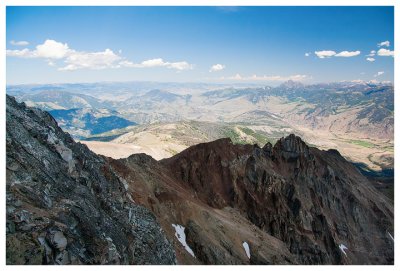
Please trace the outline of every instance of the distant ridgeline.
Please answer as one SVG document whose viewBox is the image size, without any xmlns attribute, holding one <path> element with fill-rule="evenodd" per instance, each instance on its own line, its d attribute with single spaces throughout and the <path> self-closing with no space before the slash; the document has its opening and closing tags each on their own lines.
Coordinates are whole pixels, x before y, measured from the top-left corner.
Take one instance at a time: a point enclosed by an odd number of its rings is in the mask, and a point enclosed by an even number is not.
<svg viewBox="0 0 400 271">
<path fill-rule="evenodd" d="M 211 141 L 223 137 L 230 137 L 234 143 L 250 143 L 262 145 L 267 141 L 274 142 L 290 133 L 296 133 L 310 144 L 324 149 L 335 148 L 352 161 L 366 164 L 369 169 L 379 170 L 393 167 L 394 139 L 394 88 L 391 83 L 354 81 L 305 85 L 299 82 L 289 81 L 275 87 L 252 84 L 216 84 L 137 82 L 113 83 L 32 85 L 7 86 L 7 93 L 16 97 L 17 101 L 24 102 L 27 106 L 49 111 L 56 119 L 59 125 L 76 139 L 83 140 L 110 141 L 132 144 L 148 149 L 147 143 L 151 137 L 158 148 L 167 146 L 164 153 L 175 153 L 194 144 Z M 180 129 L 170 129 L 179 126 L 184 128 L 185 135 Z M 155 127 L 164 124 L 171 124 L 163 127 Z M 182 121 L 192 123 L 181 125 Z M 132 141 L 121 142 L 128 138 Z M 118 139 L 122 134 L 126 137 Z"/>
</svg>

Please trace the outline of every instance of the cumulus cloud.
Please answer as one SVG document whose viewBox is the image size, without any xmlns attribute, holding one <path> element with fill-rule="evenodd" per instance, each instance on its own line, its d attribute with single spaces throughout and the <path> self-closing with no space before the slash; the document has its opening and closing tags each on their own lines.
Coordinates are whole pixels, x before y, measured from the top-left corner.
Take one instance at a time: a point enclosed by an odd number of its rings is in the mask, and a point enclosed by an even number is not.
<svg viewBox="0 0 400 271">
<path fill-rule="evenodd" d="M 241 76 L 240 74 L 236 74 L 236 75 L 228 77 L 223 77 L 219 78 L 222 80 L 226 80 L 247 81 L 289 81 L 287 80 L 300 81 L 305 80 L 310 78 L 309 76 L 300 74 L 287 76 L 273 75 L 264 75 L 260 76 L 256 75 L 248 76 Z"/>
<path fill-rule="evenodd" d="M 214 64 L 216 65 L 212 65 L 209 71 L 209 72 L 213 72 L 220 71 L 224 69 L 225 69 L 225 65 L 219 64 Z"/>
<path fill-rule="evenodd" d="M 335 57 L 352 57 L 356 56 L 360 54 L 360 51 L 343 51 L 335 55 Z"/>
<path fill-rule="evenodd" d="M 65 44 L 52 40 L 46 40 L 43 44 L 37 45 L 35 50 L 30 50 L 26 48 L 21 50 L 6 50 L 6 55 L 9 56 L 25 58 L 35 58 L 56 59 L 60 59 L 65 57 L 74 50 L 70 50 L 67 44 Z"/>
<path fill-rule="evenodd" d="M 66 57 L 68 53 L 73 52 L 71 51 L 66 43 L 65 44 L 52 40 L 47 40 L 42 44 L 36 46 L 36 50 L 34 51 L 35 57 L 43 58 L 56 59 L 60 59 Z"/>
<path fill-rule="evenodd" d="M 390 46 L 390 42 L 388 41 L 384 41 L 379 43 L 378 42 L 378 47 L 383 47 L 384 46 L 389 47 Z"/>
<path fill-rule="evenodd" d="M 309 51 L 308 53 L 307 51 L 305 54 L 306 57 L 309 57 L 310 55 Z"/>
<path fill-rule="evenodd" d="M 185 61 L 175 62 L 167 62 L 160 58 L 146 60 L 140 63 L 134 63 L 120 56 L 121 52 L 120 50 L 118 55 L 110 49 L 105 49 L 104 51 L 94 52 L 77 51 L 70 48 L 67 43 L 63 43 L 48 39 L 42 44 L 36 46 L 35 50 L 30 50 L 26 48 L 21 50 L 7 50 L 6 55 L 10 57 L 31 58 L 43 58 L 51 66 L 56 66 L 55 61 L 62 61 L 63 67 L 58 68 L 58 70 L 65 71 L 71 71 L 81 69 L 103 69 L 110 68 L 133 67 L 137 68 L 156 67 L 164 67 L 180 71 L 185 70 L 192 69 L 193 65 Z"/>
<path fill-rule="evenodd" d="M 370 62 L 374 62 L 375 60 L 375 58 L 369 57 L 365 59 Z"/>
<path fill-rule="evenodd" d="M 71 71 L 81 69 L 97 69 L 114 68 L 118 68 L 117 61 L 123 59 L 117 55 L 110 49 L 106 49 L 105 51 L 99 52 L 74 52 L 68 55 L 64 61 L 67 65 L 63 67 L 59 68 L 59 70 Z"/>
<path fill-rule="evenodd" d="M 336 52 L 331 50 L 324 50 L 320 51 L 317 51 L 313 52 L 318 56 L 316 57 L 323 58 L 328 58 L 336 55 Z"/>
<path fill-rule="evenodd" d="M 377 55 L 382 56 L 390 56 L 394 57 L 394 51 L 393 51 L 386 49 L 382 48 L 378 50 Z"/>
<path fill-rule="evenodd" d="M 68 45 L 52 40 L 46 40 L 43 44 L 37 45 L 35 50 L 30 50 L 26 48 L 21 50 L 6 50 L 6 55 L 9 56 L 25 58 L 34 58 L 57 59 L 61 59 L 65 57 L 70 53 L 75 52 L 69 49 Z"/>
<path fill-rule="evenodd" d="M 373 76 L 376 77 L 380 76 L 384 74 L 384 71 L 380 71 L 378 72 Z"/>
<path fill-rule="evenodd" d="M 16 46 L 25 46 L 29 45 L 29 42 L 25 41 L 17 41 L 11 40 L 10 43 L 11 45 Z"/>
</svg>

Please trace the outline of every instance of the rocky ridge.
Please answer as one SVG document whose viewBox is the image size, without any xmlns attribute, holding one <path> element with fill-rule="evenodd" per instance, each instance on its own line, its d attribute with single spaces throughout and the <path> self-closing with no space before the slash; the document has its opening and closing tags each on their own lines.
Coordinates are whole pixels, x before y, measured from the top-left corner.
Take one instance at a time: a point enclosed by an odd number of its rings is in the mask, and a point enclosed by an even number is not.
<svg viewBox="0 0 400 271">
<path fill-rule="evenodd" d="M 145 208 L 136 204 L 127 191 L 129 184 L 112 169 L 106 159 L 93 153 L 84 145 L 77 143 L 59 128 L 55 120 L 46 112 L 17 103 L 14 98 L 7 96 L 6 135 L 7 164 L 6 173 L 7 227 L 6 231 L 7 253 L 7 264 L 176 264 L 176 257 L 173 248 L 151 212 Z"/>
<path fill-rule="evenodd" d="M 118 160 L 95 155 L 84 146 L 76 143 L 58 127 L 50 114 L 16 103 L 12 97 L 7 98 L 7 263 L 70 264 L 76 263 L 89 264 L 224 264 L 394 264 L 393 207 L 386 198 L 377 191 L 353 165 L 345 160 L 336 150 L 322 151 L 309 146 L 295 135 L 282 138 L 273 146 L 269 142 L 262 148 L 256 145 L 235 145 L 228 138 L 193 146 L 170 158 L 158 161 L 145 154 L 137 154 Z"/>
<path fill-rule="evenodd" d="M 348 162 L 335 150 L 323 151 L 309 147 L 298 137 L 291 135 L 278 141 L 274 146 L 267 144 L 262 148 L 249 145 L 234 145 L 229 140 L 223 139 L 207 144 L 194 146 L 171 158 L 160 161 L 170 171 L 174 178 L 191 187 L 199 200 L 216 209 L 233 208 L 264 232 L 284 242 L 295 260 L 304 264 L 392 264 L 394 255 L 393 228 L 393 208 L 386 197 L 377 192 L 367 180 L 352 164 Z M 344 245 L 348 248 L 344 253 L 341 249 Z"/>
</svg>

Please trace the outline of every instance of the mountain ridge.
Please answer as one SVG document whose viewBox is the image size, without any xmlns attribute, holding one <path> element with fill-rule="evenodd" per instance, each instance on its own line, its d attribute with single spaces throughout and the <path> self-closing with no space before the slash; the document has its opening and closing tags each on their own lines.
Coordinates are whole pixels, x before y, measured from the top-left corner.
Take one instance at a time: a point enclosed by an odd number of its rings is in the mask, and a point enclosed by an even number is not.
<svg viewBox="0 0 400 271">
<path fill-rule="evenodd" d="M 279 139 L 275 145 L 268 143 L 263 146 L 233 144 L 231 140 L 225 138 L 192 146 L 168 159 L 157 161 L 145 154 L 135 154 L 119 160 L 96 155 L 64 133 L 49 114 L 34 108 L 28 108 L 7 95 L 7 263 L 71 264 L 78 263 L 141 264 L 145 263 L 184 264 L 394 264 L 393 223 L 393 207 L 360 173 L 357 169 L 335 150 L 323 151 L 310 147 L 299 137 L 292 135 Z M 182 232 L 186 235 L 182 241 Z"/>
<path fill-rule="evenodd" d="M 40 86 L 7 86 L 7 92 L 16 94 L 18 100 L 46 109 L 50 106 L 75 106 L 75 102 L 67 97 L 85 94 L 84 98 L 78 97 L 83 108 L 87 104 L 96 109 L 109 108 L 118 112 L 118 116 L 142 126 L 161 125 L 185 121 L 212 122 L 216 125 L 223 124 L 233 126 L 241 125 L 252 130 L 265 137 L 275 139 L 279 138 L 283 134 L 296 133 L 308 142 L 323 149 L 335 148 L 356 163 L 363 163 L 373 170 L 393 168 L 394 120 L 394 86 L 386 83 L 354 81 L 318 84 L 300 84 L 296 82 L 287 82 L 275 87 L 247 85 L 249 86 L 187 84 L 107 83 L 67 85 L 55 85 L 59 94 L 61 90 L 68 93 L 58 105 L 42 95 Z M 80 122 L 69 131 L 78 139 L 89 136 L 100 137 L 98 135 L 79 130 Z M 183 149 L 171 147 L 171 155 Z M 47 93 L 52 89 L 50 85 L 43 86 Z M 212 95 L 208 99 L 206 95 Z"/>
<path fill-rule="evenodd" d="M 84 145 L 74 142 L 72 138 L 61 130 L 51 115 L 36 108 L 29 108 L 22 104 L 16 102 L 14 98 L 7 96 L 6 137 L 7 160 L 6 165 L 6 199 L 7 213 L 6 241 L 7 245 L 6 258 L 8 264 L 176 264 L 175 253 L 152 213 L 145 208 L 136 204 L 126 190 L 126 183 L 110 166 L 104 158 L 93 153 Z"/>
</svg>

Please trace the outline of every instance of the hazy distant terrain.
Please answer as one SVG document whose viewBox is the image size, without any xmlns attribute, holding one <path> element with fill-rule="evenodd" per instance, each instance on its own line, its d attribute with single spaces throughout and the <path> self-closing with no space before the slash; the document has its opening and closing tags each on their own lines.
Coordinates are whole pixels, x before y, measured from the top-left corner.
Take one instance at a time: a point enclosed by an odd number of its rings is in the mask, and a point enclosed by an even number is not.
<svg viewBox="0 0 400 271">
<path fill-rule="evenodd" d="M 56 119 L 61 127 L 78 139 L 87 142 L 88 146 L 98 153 L 118 158 L 128 156 L 132 153 L 145 152 L 157 159 L 169 157 L 192 145 L 217 139 L 223 137 L 230 137 L 234 143 L 249 143 L 263 145 L 269 141 L 274 142 L 281 137 L 293 132 L 302 136 L 308 143 L 325 149 L 332 148 L 338 149 L 344 156 L 356 162 L 363 163 L 375 170 L 393 167 L 394 117 L 394 87 L 389 84 L 366 82 L 343 82 L 326 84 L 304 85 L 297 82 L 289 81 L 276 87 L 249 84 L 245 85 L 192 84 L 143 82 L 82 84 L 30 85 L 8 86 L 7 93 L 30 106 L 35 106 L 49 111 Z"/>
</svg>

